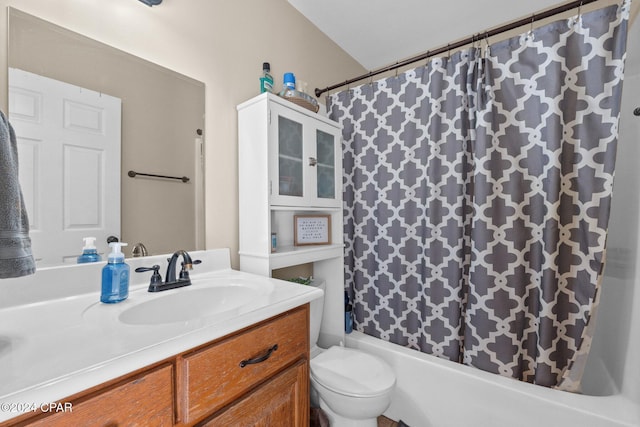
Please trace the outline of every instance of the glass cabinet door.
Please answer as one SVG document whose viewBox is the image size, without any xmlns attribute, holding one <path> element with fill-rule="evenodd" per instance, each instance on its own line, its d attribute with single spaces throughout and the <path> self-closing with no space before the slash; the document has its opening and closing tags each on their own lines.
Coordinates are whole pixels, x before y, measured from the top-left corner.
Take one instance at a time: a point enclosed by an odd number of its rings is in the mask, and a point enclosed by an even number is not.
<svg viewBox="0 0 640 427">
<path fill-rule="evenodd" d="M 321 130 L 317 129 L 316 134 L 317 178 L 317 192 L 316 197 L 323 199 L 336 199 L 336 185 L 335 178 L 336 174 L 335 149 L 335 136 Z"/>
<path fill-rule="evenodd" d="M 341 163 L 339 129 L 325 120 L 293 110 L 273 102 L 270 106 L 270 152 L 269 156 L 270 196 L 271 204 L 280 206 L 325 207 L 341 207 L 340 191 Z"/>
<path fill-rule="evenodd" d="M 284 196 L 304 197 L 303 182 L 303 124 L 278 114 L 278 194 Z"/>
</svg>

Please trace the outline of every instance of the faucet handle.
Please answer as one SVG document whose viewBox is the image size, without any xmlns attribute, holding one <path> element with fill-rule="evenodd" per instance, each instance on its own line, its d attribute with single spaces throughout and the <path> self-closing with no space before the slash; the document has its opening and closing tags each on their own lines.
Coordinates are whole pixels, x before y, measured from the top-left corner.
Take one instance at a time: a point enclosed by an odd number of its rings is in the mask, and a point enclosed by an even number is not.
<svg viewBox="0 0 640 427">
<path fill-rule="evenodd" d="M 189 270 L 191 270 L 193 265 L 197 265 L 202 263 L 202 261 L 200 260 L 194 260 L 190 262 L 192 263 L 187 264 L 186 265 L 184 261 L 182 262 L 181 263 L 182 271 Z M 190 267 L 187 267 L 188 266 Z"/>
<path fill-rule="evenodd" d="M 193 269 L 192 268 L 188 268 L 183 261 L 181 264 L 182 268 L 179 274 L 179 279 L 189 279 L 189 270 Z M 194 260 L 191 262 L 191 266 L 196 265 L 202 263 L 202 261 L 200 260 Z"/>
<path fill-rule="evenodd" d="M 154 265 L 151 267 L 139 267 L 135 269 L 135 272 L 139 272 L 138 273 L 142 272 L 153 271 L 153 273 L 150 280 L 150 285 L 161 284 L 162 282 L 162 278 L 159 272 L 160 266 L 158 265 Z"/>
</svg>

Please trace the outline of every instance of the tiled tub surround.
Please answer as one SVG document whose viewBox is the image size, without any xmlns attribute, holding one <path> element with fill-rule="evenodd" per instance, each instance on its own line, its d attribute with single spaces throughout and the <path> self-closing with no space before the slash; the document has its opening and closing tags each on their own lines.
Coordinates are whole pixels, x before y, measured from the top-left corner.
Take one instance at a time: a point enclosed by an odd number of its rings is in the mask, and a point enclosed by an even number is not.
<svg viewBox="0 0 640 427">
<path fill-rule="evenodd" d="M 62 402 L 64 398 L 200 345 L 224 336 L 320 297 L 321 291 L 313 288 L 232 270 L 230 266 L 228 249 L 191 252 L 192 258 L 203 260 L 191 273 L 192 286 L 156 293 L 147 292 L 150 273 L 133 273 L 136 267 L 160 264 L 163 276 L 166 269 L 166 256 L 128 259 L 131 269 L 131 285 L 128 299 L 118 304 L 106 305 L 99 303 L 101 263 L 55 267 L 38 271 L 36 275 L 0 282 L 0 400 L 4 404 L 34 404 Z M 178 322 L 149 325 L 124 324 L 117 318 L 122 311 L 139 303 L 181 292 L 190 292 L 219 284 L 232 284 L 242 282 L 269 289 L 244 305 L 227 313 Z M 0 422 L 18 416 L 18 412 L 0 411 Z"/>
</svg>

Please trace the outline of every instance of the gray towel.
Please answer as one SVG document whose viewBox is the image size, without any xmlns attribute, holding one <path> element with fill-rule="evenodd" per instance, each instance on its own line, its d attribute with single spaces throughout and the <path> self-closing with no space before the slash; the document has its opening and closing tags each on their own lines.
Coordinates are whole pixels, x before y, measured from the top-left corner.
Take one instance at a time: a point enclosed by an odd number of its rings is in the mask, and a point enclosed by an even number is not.
<svg viewBox="0 0 640 427">
<path fill-rule="evenodd" d="M 6 278 L 19 277 L 35 273 L 35 264 L 31 248 L 31 241 L 29 235 L 29 223 L 19 182 L 18 171 L 17 145 L 14 131 L 4 114 L 0 110 L 0 278 Z"/>
</svg>

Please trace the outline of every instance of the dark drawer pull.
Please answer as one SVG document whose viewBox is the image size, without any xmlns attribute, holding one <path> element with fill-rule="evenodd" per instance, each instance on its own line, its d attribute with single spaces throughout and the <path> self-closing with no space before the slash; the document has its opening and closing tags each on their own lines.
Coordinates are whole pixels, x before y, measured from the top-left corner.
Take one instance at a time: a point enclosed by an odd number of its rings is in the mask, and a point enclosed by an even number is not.
<svg viewBox="0 0 640 427">
<path fill-rule="evenodd" d="M 264 355 L 251 359 L 246 359 L 241 361 L 239 365 L 242 369 L 243 368 L 247 365 L 253 364 L 257 364 L 265 361 L 270 357 L 272 353 L 278 349 L 278 345 L 276 344 L 275 344 L 267 350 L 267 351 Z"/>
</svg>

